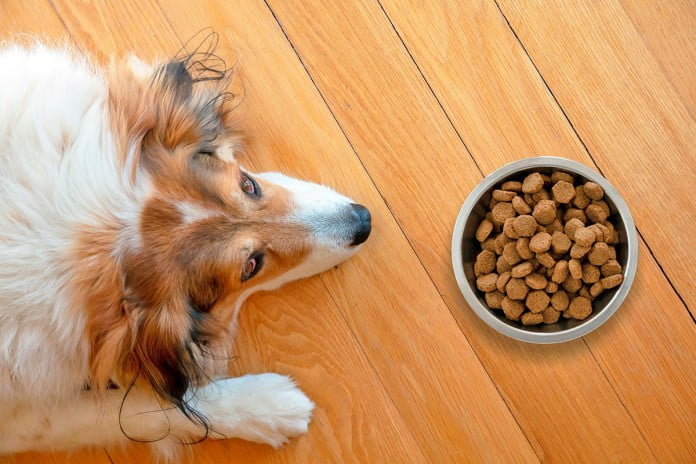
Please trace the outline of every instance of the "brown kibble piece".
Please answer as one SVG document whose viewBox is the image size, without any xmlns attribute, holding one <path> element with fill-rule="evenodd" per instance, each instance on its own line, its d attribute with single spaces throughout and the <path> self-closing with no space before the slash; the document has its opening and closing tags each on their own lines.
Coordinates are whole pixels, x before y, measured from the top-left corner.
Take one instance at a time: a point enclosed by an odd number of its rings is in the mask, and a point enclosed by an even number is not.
<svg viewBox="0 0 696 464">
<path fill-rule="evenodd" d="M 543 291 L 536 290 L 529 293 L 526 298 L 525 303 L 526 307 L 530 309 L 534 313 L 539 313 L 544 310 L 548 306 L 550 299 L 548 295 Z"/>
<path fill-rule="evenodd" d="M 543 275 L 536 273 L 531 273 L 525 277 L 525 284 L 532 289 L 537 290 L 544 290 L 547 286 L 547 279 Z"/>
<path fill-rule="evenodd" d="M 515 231 L 513 227 L 514 218 L 509 218 L 505 220 L 503 227 L 503 233 L 512 239 L 517 239 L 518 235 Z"/>
<path fill-rule="evenodd" d="M 482 242 L 481 246 L 483 250 L 486 250 L 491 251 L 495 253 L 496 249 L 496 243 L 494 238 L 488 237 L 490 238 L 488 238 Z"/>
<path fill-rule="evenodd" d="M 505 260 L 512 266 L 518 264 L 522 259 L 517 252 L 516 247 L 516 242 L 508 242 L 504 247 L 503 253 L 502 255 Z"/>
<path fill-rule="evenodd" d="M 556 182 L 552 189 L 553 198 L 558 202 L 562 204 L 566 204 L 571 202 L 575 195 L 575 189 L 572 183 L 567 182 L 563 180 Z"/>
<path fill-rule="evenodd" d="M 543 200 L 550 200 L 551 196 L 547 190 L 542 188 L 542 189 L 532 195 L 533 198 L 537 203 Z"/>
<path fill-rule="evenodd" d="M 615 259 L 611 259 L 604 263 L 601 267 L 601 273 L 603 277 L 607 277 L 613 275 L 622 273 L 622 268 L 620 264 Z"/>
<path fill-rule="evenodd" d="M 617 259 L 616 250 L 613 246 L 610 246 L 609 249 L 609 260 L 615 260 Z"/>
<path fill-rule="evenodd" d="M 551 182 L 555 183 L 561 181 L 567 182 L 568 183 L 573 184 L 575 180 L 573 176 L 572 175 L 565 172 L 559 171 L 553 171 L 550 178 L 551 178 Z"/>
<path fill-rule="evenodd" d="M 571 247 L 572 243 L 569 237 L 560 231 L 555 231 L 552 236 L 551 241 L 552 248 L 554 253 L 563 254 L 567 253 Z"/>
<path fill-rule="evenodd" d="M 599 281 L 600 277 L 600 269 L 596 266 L 589 263 L 585 263 L 582 267 L 582 281 L 587 284 L 595 283 Z"/>
<path fill-rule="evenodd" d="M 570 208 L 565 212 L 563 217 L 564 221 L 568 222 L 572 219 L 577 219 L 581 221 L 584 226 L 587 222 L 587 217 L 585 211 L 578 209 Z"/>
<path fill-rule="evenodd" d="M 476 281 L 476 285 L 478 289 L 484 292 L 490 292 L 496 290 L 496 283 L 498 275 L 494 273 L 489 274 L 478 277 Z"/>
<path fill-rule="evenodd" d="M 590 228 L 586 227 L 582 227 L 577 229 L 574 235 L 574 239 L 576 243 L 582 246 L 591 246 L 595 242 L 596 236 L 595 232 Z"/>
<path fill-rule="evenodd" d="M 502 293 L 505 293 L 505 288 L 508 281 L 509 281 L 511 277 L 511 273 L 512 272 L 508 271 L 500 274 L 498 278 L 496 284 L 496 290 Z"/>
<path fill-rule="evenodd" d="M 551 246 L 551 235 L 545 232 L 540 232 L 533 236 L 530 241 L 529 246 L 530 250 L 535 253 L 541 253 L 545 252 L 549 250 Z"/>
<path fill-rule="evenodd" d="M 592 200 L 599 201 L 603 199 L 604 193 L 603 189 L 597 184 L 593 182 L 588 182 L 584 184 L 583 189 L 588 198 Z"/>
<path fill-rule="evenodd" d="M 531 194 L 524 194 L 524 201 L 531 207 L 535 207 L 533 206 L 537 203 L 536 202 L 532 196 Z"/>
<path fill-rule="evenodd" d="M 562 284 L 563 289 L 569 293 L 575 293 L 579 291 L 583 284 L 580 279 L 573 279 L 570 275 Z"/>
<path fill-rule="evenodd" d="M 580 259 L 586 255 L 590 251 L 592 247 L 588 246 L 583 246 L 576 243 L 571 247 L 570 254 L 571 258 L 578 259 Z"/>
<path fill-rule="evenodd" d="M 492 207 L 492 213 L 493 221 L 498 224 L 503 224 L 506 219 L 515 217 L 516 213 L 511 203 L 507 202 L 501 202 Z"/>
<path fill-rule="evenodd" d="M 551 200 L 543 199 L 538 201 L 534 207 L 532 215 L 537 222 L 542 225 L 548 225 L 556 219 L 556 208 L 555 203 Z"/>
<path fill-rule="evenodd" d="M 522 215 L 515 218 L 513 224 L 515 231 L 519 237 L 531 237 L 535 233 L 537 225 L 536 220 L 532 216 L 528 215 Z"/>
<path fill-rule="evenodd" d="M 586 298 L 590 300 L 592 300 L 592 297 L 589 291 L 589 287 L 586 285 L 585 285 L 579 290 L 578 295 Z"/>
<path fill-rule="evenodd" d="M 556 262 L 551 278 L 551 282 L 552 281 L 559 284 L 564 282 L 568 277 L 569 273 L 568 266 L 568 262 L 564 260 L 560 260 Z"/>
<path fill-rule="evenodd" d="M 522 215 L 526 215 L 530 214 L 532 210 L 530 206 L 519 196 L 515 196 L 512 200 L 513 207 L 518 214 Z"/>
<path fill-rule="evenodd" d="M 552 294 L 556 293 L 559 289 L 559 285 L 554 282 L 548 281 L 545 290 L 548 294 Z"/>
<path fill-rule="evenodd" d="M 517 278 L 523 278 L 527 276 L 533 272 L 533 267 L 531 263 L 527 262 L 522 263 L 517 265 L 512 268 L 511 273 L 512 277 Z"/>
<path fill-rule="evenodd" d="M 496 271 L 499 275 L 500 274 L 511 271 L 512 266 L 503 256 L 499 256 L 496 263 Z"/>
<path fill-rule="evenodd" d="M 604 291 L 604 288 L 601 282 L 595 282 L 590 288 L 589 292 L 593 299 L 594 298 L 595 298 Z"/>
<path fill-rule="evenodd" d="M 584 227 L 584 223 L 577 218 L 573 218 L 566 222 L 564 229 L 565 234 L 573 241 L 575 233 L 580 228 Z"/>
<path fill-rule="evenodd" d="M 536 258 L 541 265 L 547 268 L 551 268 L 554 266 L 555 262 L 554 258 L 547 252 L 543 252 L 545 253 L 540 253 L 536 255 Z"/>
<path fill-rule="evenodd" d="M 588 206 L 585 210 L 586 216 L 587 214 L 588 219 L 594 223 L 602 223 L 608 218 L 609 214 L 603 209 L 601 205 L 594 203 Z"/>
<path fill-rule="evenodd" d="M 501 189 L 503 190 L 515 192 L 521 192 L 522 190 L 522 183 L 518 181 L 507 181 L 502 184 Z"/>
<path fill-rule="evenodd" d="M 604 289 L 610 289 L 615 287 L 622 283 L 624 277 L 620 274 L 615 274 L 613 275 L 608 277 L 602 278 L 601 283 Z"/>
<path fill-rule="evenodd" d="M 563 228 L 563 223 L 560 219 L 556 218 L 550 224 L 546 226 L 546 232 L 547 232 L 553 235 L 556 232 L 563 232 L 564 226 Z"/>
<path fill-rule="evenodd" d="M 531 194 L 538 192 L 544 186 L 544 181 L 540 173 L 535 172 L 528 175 L 524 180 L 522 184 L 522 192 L 526 193 Z"/>
<path fill-rule="evenodd" d="M 579 260 L 577 259 L 571 259 L 569 262 L 569 272 L 573 279 L 581 279 L 582 275 L 582 266 Z"/>
<path fill-rule="evenodd" d="M 489 308 L 494 309 L 502 309 L 502 302 L 504 295 L 498 291 L 493 291 L 485 294 L 486 305 L 487 304 Z"/>
<path fill-rule="evenodd" d="M 609 246 L 605 243 L 600 242 L 593 245 L 591 250 L 588 254 L 588 261 L 592 264 L 596 266 L 600 266 L 606 263 L 609 259 Z"/>
<path fill-rule="evenodd" d="M 523 325 L 536 325 L 542 323 L 544 320 L 543 314 L 539 313 L 527 312 L 521 315 L 521 321 Z"/>
<path fill-rule="evenodd" d="M 568 311 L 569 314 L 573 319 L 582 320 L 586 319 L 592 312 L 592 305 L 590 299 L 583 297 L 579 296 L 572 299 L 569 306 Z"/>
<path fill-rule="evenodd" d="M 525 308 L 523 301 L 517 301 L 513 300 L 508 297 L 502 299 L 501 305 L 504 313 L 507 318 L 514 321 L 518 321 Z"/>
<path fill-rule="evenodd" d="M 493 230 L 493 223 L 485 219 L 479 224 L 479 225 L 476 231 L 476 239 L 480 242 L 484 242 L 489 236 Z"/>
<path fill-rule="evenodd" d="M 508 297 L 514 300 L 524 300 L 529 290 L 523 279 L 511 278 L 506 286 L 506 293 Z"/>
<path fill-rule="evenodd" d="M 491 198 L 488 205 L 489 209 L 493 210 L 492 209 L 499 203 L 499 200 L 497 200 L 491 197 Z"/>
<path fill-rule="evenodd" d="M 492 198 L 498 201 L 503 202 L 510 202 L 516 196 L 515 192 L 508 191 L 504 190 L 501 190 L 495 189 L 492 194 Z"/>
<path fill-rule="evenodd" d="M 492 251 L 482 250 L 477 256 L 474 265 L 475 276 L 479 276 L 491 273 L 495 269 L 496 263 L 496 256 Z"/>
<path fill-rule="evenodd" d="M 583 210 L 589 205 L 591 201 L 584 191 L 583 185 L 575 187 L 576 194 L 573 200 L 573 205 L 579 209 Z"/>
<path fill-rule="evenodd" d="M 560 312 L 555 310 L 552 306 L 549 306 L 541 313 L 543 317 L 543 322 L 547 324 L 552 324 L 557 322 L 560 316 Z"/>
<path fill-rule="evenodd" d="M 530 239 L 526 237 L 518 239 L 516 243 L 516 249 L 518 253 L 522 259 L 528 260 L 534 257 L 534 253 L 530 250 L 529 245 Z"/>
<path fill-rule="evenodd" d="M 567 293 L 563 290 L 559 290 L 553 294 L 550 300 L 551 305 L 555 310 L 560 312 L 565 311 L 568 307 L 570 301 Z"/>
<path fill-rule="evenodd" d="M 501 232 L 501 233 L 496 236 L 495 240 L 495 244 L 496 248 L 495 250 L 496 254 L 501 255 L 502 255 L 504 248 L 504 246 L 510 242 L 511 240 L 508 236 Z"/>
</svg>

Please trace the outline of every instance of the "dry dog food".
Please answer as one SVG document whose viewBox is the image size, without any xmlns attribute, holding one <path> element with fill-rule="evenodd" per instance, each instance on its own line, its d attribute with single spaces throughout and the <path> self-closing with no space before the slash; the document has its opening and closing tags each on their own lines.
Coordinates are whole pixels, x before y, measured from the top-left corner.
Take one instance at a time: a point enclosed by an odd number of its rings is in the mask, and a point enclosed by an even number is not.
<svg viewBox="0 0 696 464">
<path fill-rule="evenodd" d="M 592 303 L 603 291 L 619 286 L 623 280 L 622 268 L 616 257 L 615 245 L 619 242 L 618 233 L 610 220 L 611 214 L 601 186 L 593 182 L 581 182 L 568 172 L 555 171 L 549 176 L 536 171 L 518 180 L 506 181 L 493 191 L 486 216 L 476 229 L 476 239 L 482 246 L 474 265 L 477 288 L 484 293 L 487 306 L 493 310 L 501 310 L 509 320 L 518 321 L 524 325 L 553 324 L 561 318 L 583 320 L 593 312 Z"/>
</svg>

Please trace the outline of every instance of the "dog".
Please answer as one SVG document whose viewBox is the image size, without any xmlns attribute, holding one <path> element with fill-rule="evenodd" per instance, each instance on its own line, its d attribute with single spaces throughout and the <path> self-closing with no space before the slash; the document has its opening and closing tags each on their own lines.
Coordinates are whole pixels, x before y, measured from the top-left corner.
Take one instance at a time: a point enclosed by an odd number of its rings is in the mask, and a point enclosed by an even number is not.
<svg viewBox="0 0 696 464">
<path fill-rule="evenodd" d="M 162 457 L 175 459 L 179 444 L 233 437 L 276 446 L 306 431 L 314 405 L 289 378 L 274 373 L 226 378 L 230 344 L 240 307 L 251 294 L 319 273 L 354 255 L 371 233 L 371 219 L 368 209 L 326 187 L 274 173 L 254 174 L 244 169 L 235 157 L 241 146 L 240 124 L 226 92 L 231 77 L 211 52 L 194 51 L 154 65 L 130 56 L 100 68 L 67 47 L 9 42 L 0 45 L 0 454 L 122 444 L 130 441 L 149 442 Z"/>
</svg>

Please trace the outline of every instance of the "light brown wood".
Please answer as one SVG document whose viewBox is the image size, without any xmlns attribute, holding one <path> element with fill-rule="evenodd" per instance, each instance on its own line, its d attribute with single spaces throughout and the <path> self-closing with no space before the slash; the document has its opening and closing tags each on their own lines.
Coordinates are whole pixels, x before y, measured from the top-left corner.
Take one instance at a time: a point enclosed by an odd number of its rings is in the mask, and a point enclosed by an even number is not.
<svg viewBox="0 0 696 464">
<path fill-rule="evenodd" d="M 400 52 L 386 20 L 380 28 L 378 9 L 368 2 L 297 7 L 271 1 L 271 6 L 373 178 L 450 306 L 462 317 L 462 326 L 526 433 L 539 446 L 538 452 L 545 458 L 561 461 L 581 456 L 587 459 L 636 452 L 651 456 L 649 448 L 586 345 L 580 341 L 563 347 L 532 347 L 513 343 L 502 351 L 500 337 L 492 335 L 486 338 L 469 313 L 459 313 L 465 306 L 460 296 L 447 267 L 451 224 L 443 224 L 443 218 L 452 221 L 464 196 L 457 192 L 458 185 L 481 179 L 473 166 L 463 170 L 451 154 L 459 143 L 453 131 L 443 134 L 438 129 L 449 127 L 443 115 L 434 125 L 431 121 L 438 117 L 437 104 L 423 83 L 402 71 L 414 68 L 405 51 Z M 516 67 L 509 62 L 524 64 L 524 53 L 510 56 L 516 45 L 496 10 L 486 9 L 485 3 L 470 13 L 449 3 L 445 12 L 432 12 L 432 2 L 416 2 L 401 9 L 412 14 L 411 30 L 418 30 L 419 37 L 434 38 L 424 48 L 439 55 L 438 77 L 451 84 L 448 89 L 466 109 L 473 109 L 482 116 L 459 128 L 476 161 L 488 171 L 518 157 L 533 144 L 555 143 L 560 151 L 564 143 L 554 135 L 565 124 L 560 111 L 543 113 L 538 118 L 557 127 L 546 128 L 533 117 L 526 117 L 525 101 L 535 106 L 544 101 L 544 89 L 535 88 L 533 80 L 524 80 L 524 66 Z M 473 45 L 457 42 L 469 29 L 485 35 L 487 47 L 472 64 Z M 491 150 L 483 148 L 500 127 L 514 127 L 525 136 L 514 134 Z M 560 385 L 565 397 L 575 398 L 580 408 L 565 408 L 556 401 Z M 567 132 L 567 145 L 581 149 L 581 145 Z M 362 68 L 375 70 L 354 80 Z M 633 441 L 620 440 L 619 436 L 633 433 Z M 594 424 L 577 431 L 577 423 Z M 387 170 L 384 160 L 397 160 Z M 437 48 L 437 44 L 448 44 L 447 52 Z M 376 128 L 370 123 L 378 117 L 382 121 Z M 690 365 L 682 360 L 673 370 Z M 526 372 L 524 376 L 511 376 L 509 372 Z M 360 47 L 359 43 L 372 43 L 375 47 Z M 448 21 L 444 24 L 434 22 L 433 17 Z M 459 76 L 476 81 L 462 83 Z M 458 176 L 458 181 L 450 182 L 448 176 Z M 432 58 L 416 54 L 416 60 Z M 493 64 L 483 61 L 494 57 Z M 600 436 L 595 431 L 608 430 Z"/>
<path fill-rule="evenodd" d="M 673 277 L 693 255 L 660 240 L 664 231 L 689 244 L 688 229 L 653 231 L 659 219 L 672 227 L 683 223 L 668 216 L 685 205 L 680 197 L 656 217 L 662 197 L 651 194 L 658 187 L 629 185 L 626 166 L 644 181 L 649 168 L 638 166 L 646 154 L 638 148 L 659 146 L 669 173 L 684 160 L 694 124 L 687 111 L 694 101 L 693 62 L 679 66 L 680 57 L 694 56 L 696 45 L 686 40 L 696 15 L 686 0 L 653 9 L 634 1 L 598 6 L 561 4 L 551 17 L 539 3 L 502 2 L 501 7 L 532 56 L 530 60 L 494 2 L 401 2 L 394 0 L 339 2 L 228 1 L 224 0 L 113 2 L 59 0 L 32 2 L 0 1 L 0 38 L 23 32 L 40 33 L 51 40 L 72 41 L 101 61 L 132 51 L 145 58 L 172 56 L 193 34 L 210 25 L 221 34 L 221 53 L 229 62 L 240 61 L 248 146 L 242 160 L 254 170 L 278 170 L 329 184 L 371 207 L 375 229 L 363 252 L 337 269 L 273 293 L 254 296 L 243 310 L 231 370 L 234 375 L 269 371 L 292 375 L 318 406 L 308 434 L 279 450 L 235 440 L 211 441 L 192 448 L 185 462 L 615 462 L 687 462 L 696 459 L 696 325 L 642 242 L 639 273 L 628 300 L 613 319 L 584 339 L 556 346 L 533 346 L 511 341 L 493 332 L 469 311 L 450 272 L 449 241 L 454 218 L 464 198 L 484 174 L 515 158 L 553 153 L 595 166 L 564 116 L 565 110 L 601 169 L 625 195 L 654 254 L 693 311 L 689 284 Z M 124 450 L 53 454 L 25 454 L 0 461 L 23 464 L 43 462 L 153 462 L 143 446 L 129 446 Z M 666 195 L 679 197 L 689 186 L 667 184 Z M 595 94 L 609 102 L 599 115 Z M 597 67 L 608 67 L 617 82 L 608 79 Z M 634 76 L 656 96 L 644 95 Z M 561 106 L 544 85 L 545 77 Z M 693 207 L 682 214 L 691 221 Z M 572 60 L 583 56 L 582 69 Z M 641 114 L 626 111 L 632 104 Z"/>
<path fill-rule="evenodd" d="M 605 175 L 631 199 L 631 208 L 643 236 L 671 281 L 692 312 L 696 316 L 696 281 L 690 277 L 690 265 L 696 258 L 696 235 L 692 231 L 696 215 L 690 187 L 696 183 L 696 166 L 693 162 L 696 143 L 696 123 L 679 94 L 674 89 L 621 6 L 616 2 L 586 2 L 579 8 L 569 9 L 564 1 L 540 2 L 501 1 L 501 7 L 562 106 Z"/>
<path fill-rule="evenodd" d="M 696 48 L 693 44 L 696 31 L 696 0 L 673 0 L 665 2 L 646 3 L 640 0 L 620 0 L 620 4 L 625 11 L 653 56 L 658 62 L 662 70 L 680 96 L 692 117 L 696 117 L 696 85 L 694 85 L 694 76 L 696 72 Z"/>
</svg>

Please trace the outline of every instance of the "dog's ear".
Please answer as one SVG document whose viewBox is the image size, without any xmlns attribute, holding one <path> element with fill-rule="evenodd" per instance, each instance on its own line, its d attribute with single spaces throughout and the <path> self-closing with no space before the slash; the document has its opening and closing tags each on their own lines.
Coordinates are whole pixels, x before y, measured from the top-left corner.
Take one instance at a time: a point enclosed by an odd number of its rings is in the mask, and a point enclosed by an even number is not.
<svg viewBox="0 0 696 464">
<path fill-rule="evenodd" d="M 163 66 L 162 71 L 162 83 L 164 87 L 170 89 L 173 93 L 176 99 L 183 102 L 188 100 L 191 98 L 193 90 L 193 79 L 187 67 L 187 62 L 183 60 L 179 60 L 177 61 L 171 61 Z"/>
</svg>

